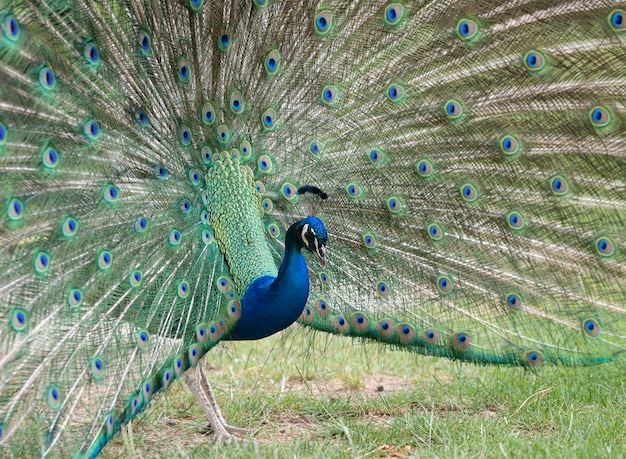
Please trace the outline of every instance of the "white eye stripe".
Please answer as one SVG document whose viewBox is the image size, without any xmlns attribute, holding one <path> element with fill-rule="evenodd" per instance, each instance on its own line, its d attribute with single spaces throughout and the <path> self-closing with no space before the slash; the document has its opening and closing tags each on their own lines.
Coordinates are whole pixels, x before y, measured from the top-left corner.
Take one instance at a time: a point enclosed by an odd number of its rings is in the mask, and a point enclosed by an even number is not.
<svg viewBox="0 0 626 459">
<path fill-rule="evenodd" d="M 304 244 L 308 246 L 308 242 L 306 238 L 306 235 L 308 231 L 309 226 L 308 224 L 304 224 L 302 229 L 301 236 L 301 238 Z"/>
</svg>

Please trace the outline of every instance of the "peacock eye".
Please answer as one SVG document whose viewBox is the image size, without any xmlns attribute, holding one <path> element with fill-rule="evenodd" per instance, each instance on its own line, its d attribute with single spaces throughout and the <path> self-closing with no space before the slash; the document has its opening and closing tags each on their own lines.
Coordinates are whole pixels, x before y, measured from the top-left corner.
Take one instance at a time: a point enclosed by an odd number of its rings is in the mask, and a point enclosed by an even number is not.
<svg viewBox="0 0 626 459">
<path fill-rule="evenodd" d="M 315 235 L 312 231 L 307 231 L 305 234 L 305 238 L 306 236 L 307 240 L 312 241 L 315 239 Z"/>
</svg>

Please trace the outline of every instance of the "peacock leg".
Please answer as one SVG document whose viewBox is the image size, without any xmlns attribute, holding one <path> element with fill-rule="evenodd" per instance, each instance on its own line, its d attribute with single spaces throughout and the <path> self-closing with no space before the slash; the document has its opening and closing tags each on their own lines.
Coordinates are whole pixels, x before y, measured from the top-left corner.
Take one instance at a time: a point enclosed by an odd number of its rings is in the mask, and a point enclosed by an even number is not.
<svg viewBox="0 0 626 459">
<path fill-rule="evenodd" d="M 208 379 L 205 372 L 203 365 L 199 365 L 198 370 L 201 376 L 200 381 L 201 386 L 209 400 L 211 404 L 213 411 L 221 423 L 224 429 L 231 434 L 241 434 L 248 435 L 252 432 L 248 429 L 232 426 L 227 424 L 220 410 Z M 212 427 L 212 423 L 208 426 Z"/>
<path fill-rule="evenodd" d="M 189 388 L 202 408 L 207 418 L 217 440 L 231 441 L 235 437 L 226 430 L 223 418 L 220 413 L 213 408 L 217 406 L 212 402 L 204 388 L 202 383 L 203 375 L 202 365 L 200 364 L 195 367 L 189 368 L 185 373 L 185 380 Z"/>
</svg>

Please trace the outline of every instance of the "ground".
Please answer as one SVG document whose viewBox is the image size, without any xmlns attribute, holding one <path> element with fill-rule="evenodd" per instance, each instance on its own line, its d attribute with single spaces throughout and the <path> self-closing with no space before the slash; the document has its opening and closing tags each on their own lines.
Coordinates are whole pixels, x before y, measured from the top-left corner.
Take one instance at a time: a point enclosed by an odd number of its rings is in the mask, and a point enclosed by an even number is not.
<svg viewBox="0 0 626 459">
<path fill-rule="evenodd" d="M 538 371 L 505 367 L 484 367 L 417 355 L 345 338 L 305 332 L 298 327 L 282 335 L 261 341 L 222 345 L 206 357 L 207 372 L 225 417 L 230 424 L 251 429 L 253 433 L 242 441 L 228 444 L 217 443 L 201 432 L 207 421 L 184 384 L 179 381 L 154 400 L 146 412 L 102 451 L 103 458 L 152 457 L 262 458 L 495 457 L 626 457 L 626 361 L 589 368 L 544 367 Z"/>
</svg>

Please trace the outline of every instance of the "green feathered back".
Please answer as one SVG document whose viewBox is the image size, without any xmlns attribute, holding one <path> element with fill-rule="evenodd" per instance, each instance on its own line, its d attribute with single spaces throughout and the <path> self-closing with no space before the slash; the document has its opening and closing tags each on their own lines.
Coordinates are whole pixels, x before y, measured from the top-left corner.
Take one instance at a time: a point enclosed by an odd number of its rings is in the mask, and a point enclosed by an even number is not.
<svg viewBox="0 0 626 459">
<path fill-rule="evenodd" d="M 0 300 L 0 448 L 36 442 L 44 453 L 96 455 L 116 431 L 227 334 L 239 316 L 239 299 L 253 278 L 277 272 L 288 227 L 314 210 L 329 230 L 328 265 L 322 269 L 309 257 L 311 291 L 300 323 L 320 330 L 375 340 L 422 353 L 484 363 L 536 366 L 546 363 L 589 365 L 609 361 L 625 350 L 626 315 L 626 78 L 626 6 L 614 1 L 502 2 L 247 1 L 217 3 L 200 1 L 0 1 Z M 329 195 L 320 203 L 296 192 L 303 185 L 317 186 Z"/>
</svg>

